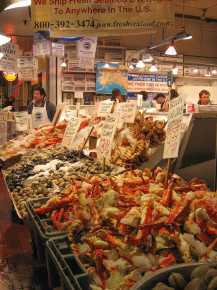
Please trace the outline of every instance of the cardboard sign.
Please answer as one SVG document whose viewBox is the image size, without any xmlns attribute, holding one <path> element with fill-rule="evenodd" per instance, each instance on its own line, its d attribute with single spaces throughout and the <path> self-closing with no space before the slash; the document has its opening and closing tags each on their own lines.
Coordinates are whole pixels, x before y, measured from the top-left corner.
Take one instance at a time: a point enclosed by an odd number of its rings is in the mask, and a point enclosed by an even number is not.
<svg viewBox="0 0 217 290">
<path fill-rule="evenodd" d="M 38 75 L 38 71 L 37 69 L 29 68 L 22 68 L 18 69 L 18 78 L 19 80 L 30 81 L 37 81 Z"/>
<path fill-rule="evenodd" d="M 90 58 L 79 58 L 79 68 L 89 69 L 94 70 L 94 59 Z"/>
<path fill-rule="evenodd" d="M 134 123 L 137 109 L 137 105 L 136 102 L 129 102 L 121 104 L 120 118 L 120 122 L 125 123 Z"/>
<path fill-rule="evenodd" d="M 25 57 L 18 57 L 17 60 L 17 68 L 33 68 L 38 69 L 38 58 L 36 57 L 27 56 Z"/>
<path fill-rule="evenodd" d="M 44 43 L 40 43 L 33 45 L 33 55 L 50 55 L 50 43 L 48 42 L 42 42 Z"/>
<path fill-rule="evenodd" d="M 64 56 L 64 45 L 62 44 L 56 43 L 52 43 L 52 55 L 60 56 Z"/>
<path fill-rule="evenodd" d="M 74 98 L 83 98 L 83 92 L 75 92 L 74 94 Z"/>
<path fill-rule="evenodd" d="M 62 142 L 62 145 L 66 147 L 70 150 L 72 149 L 73 142 L 77 132 L 80 126 L 82 120 L 79 118 L 75 117 L 71 117 L 71 119 L 69 121 L 64 134 Z"/>
<path fill-rule="evenodd" d="M 181 131 L 183 114 L 183 108 L 184 100 L 183 96 L 179 96 L 173 100 L 169 103 L 169 107 L 168 120 L 167 128 L 163 157 L 164 159 L 169 158 L 176 158 L 178 155 Z"/>
<path fill-rule="evenodd" d="M 0 70 L 3 71 L 12 72 L 16 73 L 17 71 L 17 63 L 16 59 L 19 54 L 20 56 L 19 45 L 11 43 L 7 43 L 7 44 L 0 46 L 0 53 L 2 53 L 4 54 L 2 58 L 0 60 Z"/>
<path fill-rule="evenodd" d="M 105 116 L 104 117 L 111 112 L 112 106 L 113 106 L 113 102 L 109 100 L 104 100 L 106 101 L 101 101 L 99 107 L 98 111 L 97 116 L 101 117 Z"/>
<path fill-rule="evenodd" d="M 85 114 L 88 116 L 94 116 L 96 112 L 95 111 L 95 106 L 86 106 L 85 109 Z"/>
<path fill-rule="evenodd" d="M 111 151 L 112 145 L 113 140 L 117 125 L 119 117 L 118 115 L 110 114 L 108 114 L 104 122 L 104 123 L 100 139 L 98 149 L 99 155 L 108 159 L 110 159 L 111 155 Z"/>
</svg>

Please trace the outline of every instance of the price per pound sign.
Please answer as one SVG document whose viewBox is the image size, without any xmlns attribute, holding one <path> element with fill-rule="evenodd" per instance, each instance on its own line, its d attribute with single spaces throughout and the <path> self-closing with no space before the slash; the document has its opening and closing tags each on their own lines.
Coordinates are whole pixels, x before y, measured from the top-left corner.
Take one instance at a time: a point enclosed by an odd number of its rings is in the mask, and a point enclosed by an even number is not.
<svg viewBox="0 0 217 290">
<path fill-rule="evenodd" d="M 101 138 L 100 147 L 99 145 L 99 150 L 101 154 L 105 154 L 107 157 L 108 159 L 109 155 L 109 151 L 111 139 L 103 138 Z"/>
<path fill-rule="evenodd" d="M 175 151 L 177 147 L 177 143 L 179 134 L 179 126 L 178 126 L 168 131 L 167 132 L 167 143 L 168 147 L 166 153 L 170 152 L 169 151 L 173 154 Z"/>
</svg>

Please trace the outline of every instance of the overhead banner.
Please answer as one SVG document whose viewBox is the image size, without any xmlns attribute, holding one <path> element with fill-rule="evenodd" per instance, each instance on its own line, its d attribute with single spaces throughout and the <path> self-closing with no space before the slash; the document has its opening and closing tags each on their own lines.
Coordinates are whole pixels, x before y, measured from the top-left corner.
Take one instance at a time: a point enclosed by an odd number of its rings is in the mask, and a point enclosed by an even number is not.
<svg viewBox="0 0 217 290">
<path fill-rule="evenodd" d="M 9 43 L 1 46 L 0 47 L 0 53 L 2 53 L 4 54 L 2 58 L 0 60 L 0 71 L 4 71 L 17 73 L 17 65 L 16 57 L 20 55 L 19 46 L 16 44 Z"/>
<path fill-rule="evenodd" d="M 95 32 L 96 35 L 104 30 L 105 31 L 112 30 L 110 31 L 130 30 L 128 29 L 140 30 L 151 29 L 161 27 L 168 27 L 173 26 L 174 20 L 174 0 L 166 1 L 157 1 L 147 0 L 145 1 L 129 0 L 63 0 L 59 1 L 51 0 L 34 0 L 31 5 L 32 17 L 32 28 L 37 31 L 48 30 L 66 30 L 75 32 Z"/>
<path fill-rule="evenodd" d="M 128 92 L 138 92 L 142 91 L 153 92 L 164 93 L 168 93 L 167 78 L 167 77 L 168 76 L 164 75 L 141 74 L 128 74 Z"/>
</svg>

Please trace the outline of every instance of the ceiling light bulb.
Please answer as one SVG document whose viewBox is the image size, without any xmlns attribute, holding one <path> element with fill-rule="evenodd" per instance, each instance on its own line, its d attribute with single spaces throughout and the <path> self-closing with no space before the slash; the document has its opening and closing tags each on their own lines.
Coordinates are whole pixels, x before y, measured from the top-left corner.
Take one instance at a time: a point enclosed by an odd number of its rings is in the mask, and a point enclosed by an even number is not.
<svg viewBox="0 0 217 290">
<path fill-rule="evenodd" d="M 31 5 L 31 0 L 22 0 L 24 1 L 17 2 L 10 5 L 3 10 L 5 10 L 14 9 L 12 8 L 26 7 Z"/>
<path fill-rule="evenodd" d="M 0 53 L 0 59 L 5 55 L 2 53 Z"/>
<path fill-rule="evenodd" d="M 192 35 L 191 34 L 187 34 L 186 37 L 182 38 L 185 40 L 192 39 Z"/>
<path fill-rule="evenodd" d="M 129 67 L 129 69 L 133 70 L 134 69 L 134 65 L 131 64 Z"/>
<path fill-rule="evenodd" d="M 0 46 L 5 44 L 9 42 L 10 40 L 11 42 L 11 38 L 6 36 L 1 33 L 0 34 Z"/>
<path fill-rule="evenodd" d="M 177 55 L 177 53 L 175 49 L 173 44 L 171 44 L 168 48 L 165 53 L 167 55 Z"/>
<path fill-rule="evenodd" d="M 67 65 L 64 60 L 61 65 L 61 67 L 66 67 Z"/>
<path fill-rule="evenodd" d="M 193 73 L 197 74 L 199 72 L 197 68 L 196 67 L 193 71 Z"/>
<path fill-rule="evenodd" d="M 157 72 L 158 70 L 155 64 L 155 62 L 152 62 L 152 65 L 150 69 L 148 70 L 151 72 Z"/>
<path fill-rule="evenodd" d="M 109 68 L 109 64 L 107 62 L 104 66 L 104 68 Z"/>
<path fill-rule="evenodd" d="M 213 75 L 217 74 L 216 70 L 214 68 L 212 71 L 212 75 Z"/>
<path fill-rule="evenodd" d="M 153 57 L 150 55 L 152 54 L 146 53 L 144 59 L 143 60 L 144 62 L 148 62 L 153 60 Z"/>
<path fill-rule="evenodd" d="M 145 65 L 142 60 L 139 60 L 137 64 L 136 65 L 137 68 L 144 68 L 145 66 Z"/>
<path fill-rule="evenodd" d="M 178 73 L 178 68 L 176 67 L 174 67 L 173 70 L 172 70 L 174 75 L 177 75 Z"/>
</svg>

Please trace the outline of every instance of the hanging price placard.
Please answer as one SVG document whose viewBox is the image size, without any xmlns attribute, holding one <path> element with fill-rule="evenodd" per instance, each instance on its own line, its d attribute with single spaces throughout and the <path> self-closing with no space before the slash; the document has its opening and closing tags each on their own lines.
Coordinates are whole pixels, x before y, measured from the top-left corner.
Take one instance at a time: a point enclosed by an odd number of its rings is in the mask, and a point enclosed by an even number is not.
<svg viewBox="0 0 217 290">
<path fill-rule="evenodd" d="M 81 119 L 76 117 L 71 117 L 71 119 L 69 121 L 64 134 L 62 142 L 62 145 L 66 147 L 70 150 L 72 149 L 73 142 L 77 132 L 79 128 L 81 123 Z"/>
<path fill-rule="evenodd" d="M 120 118 L 120 122 L 125 123 L 134 123 L 135 117 L 136 116 L 137 104 L 134 102 L 127 102 L 129 103 L 125 103 L 121 104 Z"/>
<path fill-rule="evenodd" d="M 117 125 L 119 116 L 118 115 L 110 114 L 109 113 L 105 119 L 103 127 L 98 148 L 99 155 L 108 159 L 110 159 L 111 155 L 111 151 L 112 145 L 113 140 Z"/>
<path fill-rule="evenodd" d="M 182 96 L 179 96 L 170 102 L 169 105 L 168 122 L 166 136 L 164 150 L 163 157 L 164 159 L 169 158 L 174 158 L 178 157 L 179 143 L 180 143 L 181 129 L 183 114 L 183 110 L 184 100 Z"/>
</svg>

